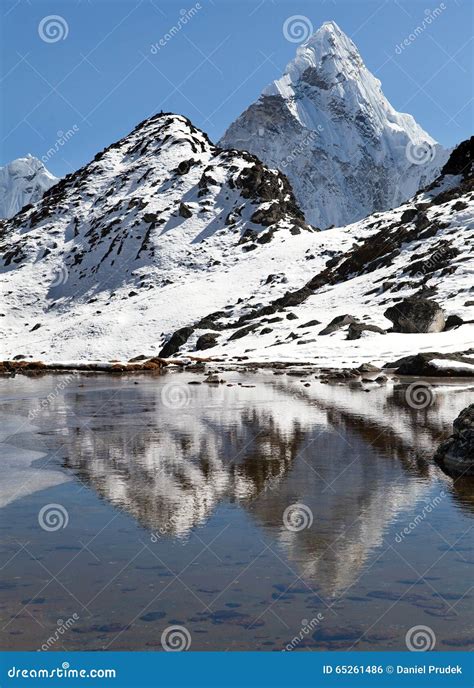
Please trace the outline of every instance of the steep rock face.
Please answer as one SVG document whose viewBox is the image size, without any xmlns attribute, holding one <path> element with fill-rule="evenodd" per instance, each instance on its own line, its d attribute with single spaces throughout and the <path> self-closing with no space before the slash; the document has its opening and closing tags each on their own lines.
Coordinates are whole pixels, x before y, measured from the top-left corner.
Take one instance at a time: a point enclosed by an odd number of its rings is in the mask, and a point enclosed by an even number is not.
<svg viewBox="0 0 474 688">
<path fill-rule="evenodd" d="M 0 168 L 0 218 L 11 218 L 26 205 L 34 203 L 40 199 L 44 192 L 60 180 L 47 170 L 41 161 L 29 155 L 23 158 L 19 158 Z"/>
<path fill-rule="evenodd" d="M 373 212 L 398 206 L 435 178 L 448 155 L 409 115 L 396 112 L 382 93 L 380 82 L 367 70 L 355 45 L 334 22 L 327 22 L 298 49 L 295 59 L 289 63 L 283 76 L 268 86 L 258 101 L 250 106 L 226 131 L 221 141 L 223 147 L 249 150 L 270 166 L 280 169 L 290 178 L 297 199 L 309 222 L 322 228 L 332 225 L 341 226 L 360 219 Z"/>
</svg>

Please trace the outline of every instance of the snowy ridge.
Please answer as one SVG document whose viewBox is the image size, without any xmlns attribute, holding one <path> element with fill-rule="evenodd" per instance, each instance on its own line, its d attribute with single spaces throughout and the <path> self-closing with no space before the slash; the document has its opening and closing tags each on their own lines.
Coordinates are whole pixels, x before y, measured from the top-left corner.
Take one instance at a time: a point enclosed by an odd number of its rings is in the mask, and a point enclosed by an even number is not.
<svg viewBox="0 0 474 688">
<path fill-rule="evenodd" d="M 313 231 L 296 204 L 287 179 L 279 172 L 266 169 L 253 155 L 219 149 L 184 117 L 163 113 L 139 124 L 132 133 L 95 156 L 92 162 L 52 187 L 37 204 L 3 223 L 1 238 L 1 284 L 9 298 L 3 311 L 3 338 L 24 349 L 24 333 L 38 325 L 28 339 L 39 355 L 60 351 L 60 358 L 101 356 L 107 358 L 116 355 L 120 340 L 129 348 L 138 331 L 128 330 L 128 325 L 147 326 L 153 339 L 161 341 L 164 328 L 174 324 L 176 316 L 188 319 L 204 308 L 203 316 L 221 296 L 205 285 L 218 274 L 218 280 L 227 281 L 224 271 L 241 260 L 247 252 L 266 253 L 268 244 Z M 178 315 L 172 296 L 177 286 L 187 294 Z M 246 284 L 226 285 L 225 292 L 246 294 Z M 33 340 L 43 341 L 45 331 L 56 344 L 37 348 Z M 120 336 L 113 332 L 120 325 Z"/>
<path fill-rule="evenodd" d="M 23 158 L 19 158 L 0 168 L 0 218 L 11 218 L 25 206 L 40 199 L 44 192 L 60 180 L 47 170 L 41 161 L 30 154 Z"/>
<path fill-rule="evenodd" d="M 249 150 L 270 166 L 283 170 L 292 183 L 296 197 L 309 222 L 324 229 L 331 225 L 342 226 L 378 211 L 398 206 L 435 178 L 449 154 L 415 122 L 412 116 L 395 111 L 383 94 L 380 83 L 365 66 L 355 45 L 334 22 L 327 22 L 297 50 L 296 57 L 288 65 L 283 76 L 265 88 L 260 99 L 239 116 L 224 134 L 221 143 L 224 147 Z"/>
<path fill-rule="evenodd" d="M 163 113 L 140 124 L 131 134 L 98 154 L 90 164 L 59 182 L 36 204 L 4 222 L 0 237 L 0 285 L 6 296 L 1 312 L 0 357 L 8 360 L 19 354 L 48 361 L 127 360 L 139 354 L 158 355 L 177 329 L 185 328 L 174 351 L 180 355 L 201 351 L 200 336 L 207 335 L 206 354 L 266 361 L 310 361 L 319 365 L 351 366 L 365 361 L 382 362 L 420 351 L 466 351 L 473 342 L 472 253 L 474 225 L 473 176 L 465 160 L 473 161 L 472 142 L 462 143 L 453 153 L 440 178 L 412 202 L 341 229 L 316 232 L 306 224 L 284 175 L 266 168 L 253 155 L 217 148 L 184 117 Z M 433 298 L 450 314 L 460 316 L 465 323 L 447 332 L 411 335 L 364 330 L 360 339 L 349 340 L 347 325 L 324 337 L 320 332 L 335 316 L 349 314 L 361 323 L 387 330 L 391 325 L 383 312 L 402 298 L 414 295 Z"/>
</svg>

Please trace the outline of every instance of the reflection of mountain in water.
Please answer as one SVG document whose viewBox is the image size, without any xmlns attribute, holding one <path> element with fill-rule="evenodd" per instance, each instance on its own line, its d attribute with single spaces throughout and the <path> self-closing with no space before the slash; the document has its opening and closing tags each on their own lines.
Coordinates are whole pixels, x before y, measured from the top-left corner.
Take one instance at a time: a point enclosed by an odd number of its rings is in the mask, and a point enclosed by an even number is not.
<svg viewBox="0 0 474 688">
<path fill-rule="evenodd" d="M 76 389 L 66 394 L 64 414 L 67 452 L 65 464 L 109 502 L 133 515 L 147 529 L 180 537 L 208 518 L 221 502 L 236 501 L 277 541 L 302 577 L 317 582 L 328 594 L 343 590 L 357 578 L 369 552 L 382 544 L 385 530 L 398 517 L 405 526 L 404 511 L 444 490 L 455 490 L 452 483 L 429 460 L 440 435 L 448 435 L 452 419 L 467 402 L 468 391 L 445 387 L 435 396 L 433 407 L 419 413 L 401 402 L 401 390 L 378 387 L 369 393 L 343 385 L 322 385 L 315 382 L 307 389 L 299 381 L 262 377 L 255 388 L 186 386 L 187 376 L 181 375 L 190 402 L 181 409 L 168 409 L 162 402 L 162 390 L 169 377 L 115 387 Z M 308 505 L 313 513 L 313 527 L 300 532 L 290 532 L 283 527 L 282 518 L 285 508 L 298 501 Z M 454 493 L 460 504 L 466 505 L 466 499 Z"/>
<path fill-rule="evenodd" d="M 159 429 L 145 426 L 133 435 L 127 425 L 114 426 L 104 433 L 93 430 L 79 430 L 73 440 L 66 466 L 77 471 L 81 478 L 92 485 L 103 497 L 129 512 L 147 528 L 176 535 L 184 535 L 208 517 L 220 501 L 226 499 L 250 500 L 265 489 L 266 482 L 279 480 L 284 476 L 295 457 L 303 436 L 296 423 L 289 434 L 282 434 L 266 411 L 254 409 L 240 411 L 236 425 L 220 425 L 204 417 L 188 423 L 190 411 L 185 414 L 165 414 L 166 421 L 158 410 L 156 419 Z"/>
</svg>

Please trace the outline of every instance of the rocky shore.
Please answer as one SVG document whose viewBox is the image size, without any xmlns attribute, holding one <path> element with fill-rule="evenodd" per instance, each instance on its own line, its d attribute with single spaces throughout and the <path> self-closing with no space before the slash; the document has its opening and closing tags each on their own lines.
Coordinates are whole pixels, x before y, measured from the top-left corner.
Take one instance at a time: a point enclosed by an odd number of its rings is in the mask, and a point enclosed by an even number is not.
<svg viewBox="0 0 474 688">
<path fill-rule="evenodd" d="M 439 446 L 434 458 L 437 463 L 449 474 L 456 477 L 474 476 L 474 404 L 471 404 L 462 411 L 453 423 L 453 434 Z"/>
<path fill-rule="evenodd" d="M 229 359 L 217 356 L 205 356 L 185 355 L 181 357 L 163 357 L 140 355 L 128 360 L 49 362 L 38 360 L 28 360 L 24 355 L 17 355 L 11 360 L 0 361 L 0 375 L 13 376 L 17 374 L 33 375 L 44 373 L 62 373 L 66 372 L 119 374 L 161 372 L 165 369 L 185 369 L 190 372 L 244 370 L 248 372 L 266 369 L 292 374 L 292 371 L 311 373 L 327 381 L 350 381 L 368 374 L 380 382 L 386 380 L 386 374 L 398 376 L 448 378 L 474 378 L 474 350 L 470 349 L 465 351 L 451 354 L 446 354 L 435 352 L 424 352 L 405 357 L 385 364 L 381 367 L 365 362 L 351 368 L 322 366 L 310 361 L 283 361 L 269 362 L 255 361 L 244 355 Z"/>
</svg>

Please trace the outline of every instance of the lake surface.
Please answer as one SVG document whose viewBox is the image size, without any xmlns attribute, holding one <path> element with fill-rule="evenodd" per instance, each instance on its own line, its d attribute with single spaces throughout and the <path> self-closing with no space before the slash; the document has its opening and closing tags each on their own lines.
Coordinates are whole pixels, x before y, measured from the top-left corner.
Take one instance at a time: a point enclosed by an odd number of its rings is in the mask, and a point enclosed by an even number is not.
<svg viewBox="0 0 474 688">
<path fill-rule="evenodd" d="M 406 633 L 416 625 L 428 626 L 438 649 L 470 649 L 474 642 L 472 623 L 474 546 L 473 539 L 474 485 L 472 480 L 452 480 L 431 462 L 435 447 L 450 432 L 453 419 L 473 398 L 472 386 L 453 383 L 432 386 L 432 404 L 417 411 L 406 402 L 406 384 L 322 384 L 312 376 L 262 373 L 221 373 L 227 385 L 198 384 L 205 376 L 182 372 L 134 377 L 51 375 L 0 379 L 0 643 L 4 650 L 162 650 L 162 634 L 171 626 L 184 627 L 192 650 L 243 650 L 406 649 Z"/>
</svg>

